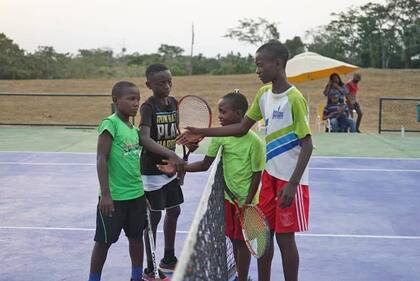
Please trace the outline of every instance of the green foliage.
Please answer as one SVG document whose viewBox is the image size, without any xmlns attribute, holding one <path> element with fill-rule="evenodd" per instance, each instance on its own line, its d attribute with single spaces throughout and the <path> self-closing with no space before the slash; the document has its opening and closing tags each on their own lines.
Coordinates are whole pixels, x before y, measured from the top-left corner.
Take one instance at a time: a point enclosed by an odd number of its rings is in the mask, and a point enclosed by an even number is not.
<svg viewBox="0 0 420 281">
<path fill-rule="evenodd" d="M 110 49 L 80 49 L 76 55 L 64 54 L 56 52 L 53 47 L 41 46 L 32 53 L 27 53 L 5 35 L 0 33 L 0 79 L 56 79 L 77 78 L 81 79 L 96 78 L 125 77 L 136 77 L 143 76 L 147 66 L 153 63 L 165 63 L 174 75 L 188 75 L 192 64 L 193 75 L 206 74 L 229 74 L 250 73 L 254 71 L 253 57 L 242 57 L 240 53 L 236 54 L 231 53 L 225 57 L 207 58 L 200 54 L 191 58 L 187 56 L 181 56 L 184 51 L 181 47 L 162 44 L 159 48 L 157 53 L 151 54 L 141 54 L 137 53 L 127 54 L 123 52 L 117 56 Z"/>
<path fill-rule="evenodd" d="M 298 36 L 296 36 L 292 39 L 287 39 L 284 43 L 288 49 L 290 53 L 290 58 L 294 57 L 296 55 L 301 53 L 305 51 L 305 46 L 300 37 Z"/>
<path fill-rule="evenodd" d="M 27 68 L 27 62 L 25 59 L 25 55 L 23 50 L 16 44 L 4 34 L 0 32 L 0 77 L 7 79 L 14 79 L 29 78 L 30 74 Z"/>
<path fill-rule="evenodd" d="M 224 36 L 225 37 L 252 44 L 256 46 L 259 46 L 271 40 L 279 40 L 280 34 L 278 30 L 277 23 L 273 22 L 270 22 L 265 19 L 260 17 L 256 20 L 248 18 L 246 18 L 239 20 L 239 25 L 235 28 L 230 28 Z"/>
<path fill-rule="evenodd" d="M 171 59 L 181 55 L 184 51 L 182 48 L 176 46 L 163 44 L 159 47 L 158 52 L 158 53 L 162 55 L 164 58 L 165 59 Z"/>
<path fill-rule="evenodd" d="M 371 2 L 359 7 L 353 7 L 343 12 L 336 14 L 332 14 L 335 18 L 327 25 L 307 33 L 311 39 L 311 43 L 307 45 L 309 50 L 331 57 L 342 60 L 365 67 L 390 68 L 412 68 L 417 67 L 420 63 L 420 21 L 418 0 L 389 0 L 383 5 Z"/>
</svg>

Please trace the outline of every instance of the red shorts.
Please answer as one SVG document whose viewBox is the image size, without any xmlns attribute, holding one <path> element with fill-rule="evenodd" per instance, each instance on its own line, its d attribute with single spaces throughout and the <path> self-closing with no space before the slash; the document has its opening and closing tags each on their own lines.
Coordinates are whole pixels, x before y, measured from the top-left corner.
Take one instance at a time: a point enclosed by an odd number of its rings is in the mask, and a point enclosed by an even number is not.
<svg viewBox="0 0 420 281">
<path fill-rule="evenodd" d="M 309 205 L 309 189 L 307 185 L 298 185 L 295 197 L 290 207 L 286 208 L 280 208 L 276 194 L 286 186 L 287 182 L 276 178 L 270 175 L 265 170 L 262 175 L 262 185 L 258 205 L 266 216 L 270 229 L 275 231 L 277 233 L 283 233 L 307 231 L 308 229 Z"/>
<path fill-rule="evenodd" d="M 244 236 L 243 238 L 242 230 L 240 225 L 239 216 L 236 211 L 235 205 L 225 199 L 224 201 L 225 207 L 225 235 L 231 239 L 237 240 L 244 241 Z"/>
</svg>

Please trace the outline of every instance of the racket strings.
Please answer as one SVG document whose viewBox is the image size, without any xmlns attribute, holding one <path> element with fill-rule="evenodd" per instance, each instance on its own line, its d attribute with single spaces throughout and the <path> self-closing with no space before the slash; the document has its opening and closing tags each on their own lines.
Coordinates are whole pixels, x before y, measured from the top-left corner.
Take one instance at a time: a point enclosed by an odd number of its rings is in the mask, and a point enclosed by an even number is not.
<svg viewBox="0 0 420 281">
<path fill-rule="evenodd" d="M 269 245 L 270 240 L 269 235 L 269 229 L 266 221 L 262 213 L 257 207 L 253 206 L 246 206 L 243 210 L 242 220 L 243 226 L 243 233 L 249 245 L 252 249 L 256 257 L 260 257 L 264 254 L 267 249 Z"/>
<path fill-rule="evenodd" d="M 178 111 L 179 109 L 179 126 L 181 131 L 188 126 L 201 128 L 210 126 L 211 118 L 210 111 L 208 106 L 206 102 L 196 97 L 192 96 L 188 96 L 180 101 Z"/>
</svg>

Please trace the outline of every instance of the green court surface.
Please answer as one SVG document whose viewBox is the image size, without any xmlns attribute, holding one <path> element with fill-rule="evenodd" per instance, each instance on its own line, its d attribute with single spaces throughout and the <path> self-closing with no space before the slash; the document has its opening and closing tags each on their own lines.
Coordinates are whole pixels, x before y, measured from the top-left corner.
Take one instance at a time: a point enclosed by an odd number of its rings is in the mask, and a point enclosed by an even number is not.
<svg viewBox="0 0 420 281">
<path fill-rule="evenodd" d="M 315 146 L 313 154 L 317 156 L 377 157 L 392 158 L 420 158 L 420 133 L 414 134 L 407 134 L 403 137 L 399 134 L 345 134 L 314 133 L 313 138 L 313 142 Z M 60 127 L 37 127 L 15 126 L 0 126 L 0 151 L 39 151 L 62 152 L 96 152 L 97 133 L 95 129 L 72 129 Z M 197 153 L 205 153 L 209 140 L 205 139 L 201 143 Z"/>
</svg>

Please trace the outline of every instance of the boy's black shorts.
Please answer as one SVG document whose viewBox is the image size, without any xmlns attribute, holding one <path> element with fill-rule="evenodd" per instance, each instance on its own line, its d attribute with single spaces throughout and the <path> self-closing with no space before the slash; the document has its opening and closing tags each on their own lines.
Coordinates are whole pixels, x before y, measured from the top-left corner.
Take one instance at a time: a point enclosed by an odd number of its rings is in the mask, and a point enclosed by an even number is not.
<svg viewBox="0 0 420 281">
<path fill-rule="evenodd" d="M 146 196 L 150 204 L 153 211 L 159 211 L 176 207 L 183 203 L 184 201 L 182 190 L 177 179 L 174 180 L 165 185 L 161 188 L 157 190 L 148 192 L 149 191 L 145 191 Z"/>
<path fill-rule="evenodd" d="M 94 241 L 108 244 L 115 243 L 118 239 L 122 229 L 123 229 L 127 238 L 134 239 L 142 239 L 142 234 L 146 224 L 146 210 L 145 197 L 144 195 L 136 199 L 119 201 L 113 201 L 115 210 L 111 218 L 100 213 L 98 202 L 97 209 L 96 229 Z"/>
</svg>

